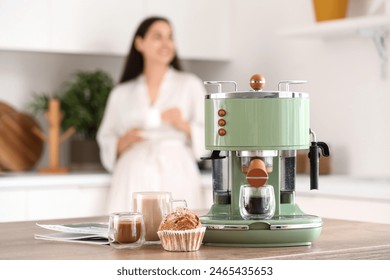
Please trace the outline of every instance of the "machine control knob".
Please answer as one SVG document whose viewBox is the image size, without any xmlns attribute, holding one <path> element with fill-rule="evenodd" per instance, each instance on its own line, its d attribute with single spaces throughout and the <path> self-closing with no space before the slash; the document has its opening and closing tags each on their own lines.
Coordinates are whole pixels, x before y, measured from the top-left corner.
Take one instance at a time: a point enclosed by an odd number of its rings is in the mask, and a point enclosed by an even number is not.
<svg viewBox="0 0 390 280">
<path fill-rule="evenodd" d="M 258 91 L 262 90 L 264 88 L 265 84 L 265 78 L 260 74 L 254 74 L 250 79 L 250 85 L 253 90 Z"/>
<path fill-rule="evenodd" d="M 248 170 L 246 177 L 248 184 L 249 184 L 254 187 L 261 187 L 265 185 L 268 179 L 268 175 L 264 161 L 258 158 L 252 159 L 249 165 Z"/>
<path fill-rule="evenodd" d="M 227 113 L 226 112 L 224 109 L 219 109 L 218 112 L 218 116 L 222 117 L 226 116 Z"/>
<path fill-rule="evenodd" d="M 223 119 L 219 119 L 218 121 L 218 125 L 222 127 L 226 125 L 226 121 Z"/>
<path fill-rule="evenodd" d="M 223 136 L 227 135 L 226 134 L 226 130 L 222 128 L 218 130 L 218 135 Z"/>
</svg>

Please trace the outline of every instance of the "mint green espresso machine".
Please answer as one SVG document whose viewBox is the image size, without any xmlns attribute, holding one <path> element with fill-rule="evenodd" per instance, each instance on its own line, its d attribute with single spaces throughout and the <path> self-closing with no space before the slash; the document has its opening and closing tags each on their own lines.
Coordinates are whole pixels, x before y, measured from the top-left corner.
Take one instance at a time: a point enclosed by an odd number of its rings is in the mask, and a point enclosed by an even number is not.
<svg viewBox="0 0 390 280">
<path fill-rule="evenodd" d="M 207 227 L 203 241 L 205 245 L 217 246 L 260 247 L 295 246 L 310 245 L 320 234 L 322 227 L 322 219 L 318 216 L 305 214 L 295 202 L 296 154 L 297 150 L 309 150 L 311 189 L 318 189 L 318 164 L 320 155 L 329 156 L 328 146 L 323 142 L 316 142 L 314 131 L 310 130 L 309 98 L 307 93 L 288 91 L 291 84 L 303 83 L 303 81 L 283 81 L 278 84 L 278 91 L 263 91 L 265 80 L 261 75 L 255 74 L 250 79 L 251 91 L 237 91 L 237 83 L 228 81 L 209 81 L 204 84 L 216 86 L 218 91 L 205 96 L 205 148 L 213 152 L 207 159 L 212 161 L 213 204 L 207 214 L 201 217 L 202 224 Z M 222 86 L 231 83 L 234 91 L 222 93 Z"/>
</svg>

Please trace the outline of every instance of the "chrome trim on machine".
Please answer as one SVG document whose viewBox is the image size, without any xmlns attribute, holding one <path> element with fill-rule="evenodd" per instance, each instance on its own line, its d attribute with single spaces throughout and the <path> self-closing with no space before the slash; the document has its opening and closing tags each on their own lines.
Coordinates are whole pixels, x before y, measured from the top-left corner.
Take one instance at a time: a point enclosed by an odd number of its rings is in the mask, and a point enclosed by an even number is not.
<svg viewBox="0 0 390 280">
<path fill-rule="evenodd" d="M 322 223 L 311 223 L 309 224 L 288 224 L 274 225 L 270 225 L 270 230 L 285 230 L 298 229 L 302 229 L 315 228 L 322 227 Z"/>
<path fill-rule="evenodd" d="M 205 225 L 207 230 L 249 230 L 249 226 L 247 225 Z"/>
<path fill-rule="evenodd" d="M 286 230 L 301 229 L 305 229 L 322 227 L 322 223 L 311 223 L 309 224 L 286 224 L 270 225 L 270 230 Z M 249 226 L 247 225 L 221 225 L 212 224 L 208 225 L 205 225 L 207 230 L 222 230 L 226 231 L 233 230 L 250 230 Z"/>
<path fill-rule="evenodd" d="M 248 98 L 252 99 L 271 98 L 309 98 L 309 95 L 307 93 L 299 92 L 273 92 L 257 91 L 253 91 L 243 92 L 235 91 L 237 92 L 217 93 L 212 93 L 205 96 L 206 99 L 244 99 Z"/>
<path fill-rule="evenodd" d="M 236 151 L 237 158 L 238 157 L 274 157 L 278 155 L 278 150 L 254 150 L 252 151 Z"/>
</svg>

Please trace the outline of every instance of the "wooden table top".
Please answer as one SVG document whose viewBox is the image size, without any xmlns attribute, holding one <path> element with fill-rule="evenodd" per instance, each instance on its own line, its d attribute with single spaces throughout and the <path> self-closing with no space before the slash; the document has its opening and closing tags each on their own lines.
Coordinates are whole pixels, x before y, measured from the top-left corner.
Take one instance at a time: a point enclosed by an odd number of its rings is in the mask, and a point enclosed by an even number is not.
<svg viewBox="0 0 390 280">
<path fill-rule="evenodd" d="M 170 252 L 163 250 L 162 245 L 147 245 L 135 250 L 126 249 L 118 250 L 106 245 L 92 245 L 40 240 L 34 239 L 34 233 L 48 233 L 48 231 L 37 226 L 35 221 L 0 223 L 0 259 L 7 260 L 121 260 L 129 259 L 146 260 L 170 260 L 179 259 L 210 260 L 236 259 L 307 260 L 319 259 L 326 260 L 350 260 L 359 259 L 390 260 L 390 224 L 379 224 L 329 219 L 325 219 L 321 235 L 311 246 L 267 248 L 242 248 L 201 246 L 200 250 L 195 252 Z M 66 223 L 107 221 L 107 218 L 93 218 L 41 221 L 41 223 L 52 224 L 61 224 Z"/>
</svg>

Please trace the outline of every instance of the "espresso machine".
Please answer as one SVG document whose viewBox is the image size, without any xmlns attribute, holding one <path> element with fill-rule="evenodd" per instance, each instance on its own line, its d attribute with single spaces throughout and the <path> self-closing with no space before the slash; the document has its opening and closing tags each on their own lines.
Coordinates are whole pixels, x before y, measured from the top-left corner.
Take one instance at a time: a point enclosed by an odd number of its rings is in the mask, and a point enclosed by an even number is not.
<svg viewBox="0 0 390 280">
<path fill-rule="evenodd" d="M 217 92 L 207 94 L 205 100 L 205 141 L 206 149 L 211 151 L 211 155 L 205 159 L 212 161 L 213 204 L 207 214 L 201 217 L 201 222 L 207 228 L 203 241 L 205 245 L 222 246 L 256 247 L 295 246 L 310 245 L 320 234 L 322 227 L 322 219 L 318 216 L 306 214 L 300 209 L 295 200 L 296 156 L 297 150 L 309 150 L 311 189 L 318 189 L 319 156 L 329 156 L 329 149 L 325 142 L 316 142 L 316 137 L 309 124 L 309 97 L 307 93 L 290 91 L 290 86 L 305 81 L 281 81 L 278 86 L 278 91 L 262 91 L 266 81 L 262 75 L 256 74 L 250 78 L 251 91 L 237 91 L 237 83 L 230 81 L 209 81 L 204 84 L 217 88 Z M 234 91 L 222 92 L 222 86 L 234 88 Z"/>
</svg>

